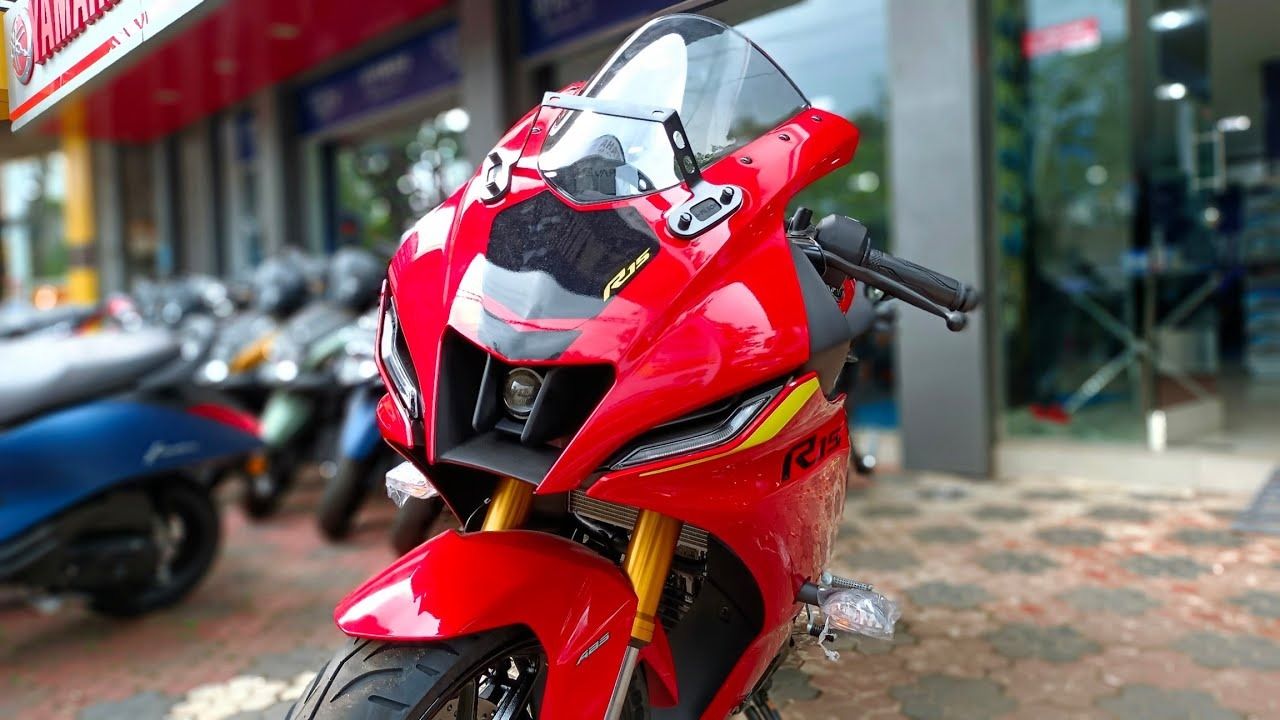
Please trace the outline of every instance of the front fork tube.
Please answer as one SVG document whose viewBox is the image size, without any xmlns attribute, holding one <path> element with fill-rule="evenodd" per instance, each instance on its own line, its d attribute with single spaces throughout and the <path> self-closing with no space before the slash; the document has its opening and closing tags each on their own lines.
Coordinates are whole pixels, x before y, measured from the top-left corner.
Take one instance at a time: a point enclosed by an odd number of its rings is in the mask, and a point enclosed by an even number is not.
<svg viewBox="0 0 1280 720">
<path fill-rule="evenodd" d="M 653 511 L 641 510 L 630 539 L 623 565 L 637 595 L 637 608 L 630 639 L 610 700 L 605 720 L 618 720 L 622 714 L 640 650 L 652 640 L 657 622 L 656 615 L 681 529 L 680 521 Z"/>
<path fill-rule="evenodd" d="M 655 633 L 658 607 L 674 555 L 682 524 L 679 520 L 648 510 L 641 510 L 628 545 L 623 566 L 637 596 L 637 607 L 630 637 L 606 713 L 606 720 L 618 720 L 621 716 L 641 649 L 651 641 Z M 484 532 L 519 528 L 527 518 L 532 504 L 534 485 L 512 478 L 502 478 L 498 483 L 483 523 Z"/>
</svg>

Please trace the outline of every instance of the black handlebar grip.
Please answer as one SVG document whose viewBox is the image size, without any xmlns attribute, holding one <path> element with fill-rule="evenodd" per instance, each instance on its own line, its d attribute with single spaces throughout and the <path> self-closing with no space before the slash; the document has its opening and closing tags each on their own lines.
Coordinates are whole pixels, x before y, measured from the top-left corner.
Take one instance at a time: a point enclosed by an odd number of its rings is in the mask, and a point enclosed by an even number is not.
<svg viewBox="0 0 1280 720">
<path fill-rule="evenodd" d="M 911 262 L 873 248 L 867 248 L 866 254 L 859 264 L 868 269 L 894 279 L 915 290 L 924 296 L 951 311 L 967 312 L 976 308 L 980 301 L 980 294 L 973 288 L 955 279 Z"/>
</svg>

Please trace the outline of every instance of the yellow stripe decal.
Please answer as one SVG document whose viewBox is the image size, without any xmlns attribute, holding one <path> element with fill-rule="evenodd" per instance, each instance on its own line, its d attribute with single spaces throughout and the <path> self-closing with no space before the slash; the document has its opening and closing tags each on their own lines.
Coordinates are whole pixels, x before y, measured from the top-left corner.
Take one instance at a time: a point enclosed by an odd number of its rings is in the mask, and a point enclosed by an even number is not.
<svg viewBox="0 0 1280 720">
<path fill-rule="evenodd" d="M 819 388 L 818 378 L 814 377 L 795 387 L 764 419 L 744 442 L 723 452 L 679 464 L 640 473 L 641 477 L 650 476 L 665 473 L 716 460 L 751 448 L 772 440 L 789 424 Z"/>
</svg>

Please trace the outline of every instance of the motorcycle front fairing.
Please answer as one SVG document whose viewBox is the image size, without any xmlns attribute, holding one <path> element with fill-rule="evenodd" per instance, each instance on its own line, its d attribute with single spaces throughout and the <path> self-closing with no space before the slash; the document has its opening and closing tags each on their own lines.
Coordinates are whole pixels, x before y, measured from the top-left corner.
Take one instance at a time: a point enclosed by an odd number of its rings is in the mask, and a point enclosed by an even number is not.
<svg viewBox="0 0 1280 720">
<path fill-rule="evenodd" d="M 784 109 L 778 117 L 762 115 L 724 143 L 705 142 L 715 119 L 743 114 L 722 105 L 725 84 L 692 72 L 680 82 L 646 66 L 634 43 L 667 17 L 640 30 L 588 86 L 573 86 L 548 98 L 504 136 L 472 181 L 413 226 L 391 263 L 378 342 L 384 379 L 392 390 L 377 406 L 383 436 L 431 479 L 454 512 L 465 520 L 481 507 L 498 474 L 532 482 L 543 497 L 574 491 L 675 517 L 711 533 L 716 554 L 751 608 L 738 655 L 715 658 L 717 676 L 681 703 L 681 717 L 733 706 L 760 676 L 779 645 L 778 621 L 794 609 L 798 584 L 821 570 L 838 518 L 849 449 L 841 399 L 827 395 L 848 348 L 848 324 L 812 266 L 793 248 L 784 231 L 786 206 L 795 193 L 850 159 L 857 143 L 857 129 L 837 115 L 810 107 L 777 68 L 752 45 L 737 67 L 724 51 L 688 61 L 726 67 L 770 83 L 760 93 Z M 429 640 L 494 627 L 475 602 L 491 610 L 500 598 L 483 585 L 464 592 L 444 578 L 461 544 L 443 535 L 413 554 L 424 574 L 417 576 L 406 560 L 345 599 L 336 616 L 343 631 L 356 636 Z M 607 469 L 646 432 L 763 388 L 772 398 L 732 444 L 742 452 L 729 458 L 724 447 L 669 460 L 670 472 L 654 477 L 656 462 L 620 471 Z M 539 435 L 533 415 L 518 423 L 484 400 L 501 374 L 522 367 L 542 373 L 547 394 L 559 375 L 586 403 L 563 402 L 579 417 Z M 571 562 L 560 555 L 569 541 L 548 537 L 518 568 L 519 577 L 560 577 L 572 570 L 604 588 L 595 602 L 627 615 L 628 578 L 603 558 Z M 674 109 L 698 167 L 696 187 L 679 168 L 676 149 L 657 121 L 651 131 L 609 120 L 583 131 L 612 110 L 596 100 Z M 553 626 L 570 622 L 572 608 L 557 607 L 557 594 L 534 584 L 527 612 L 496 613 L 509 622 Z M 694 211 L 705 187 L 732 188 L 735 207 L 695 233 L 681 233 L 682 213 Z M 599 88 L 628 73 L 612 67 L 638 62 L 630 77 L 677 88 L 639 97 L 601 95 Z M 777 477 L 789 443 L 802 445 L 821 435 L 823 452 L 787 478 Z M 681 503 L 678 487 L 710 478 L 706 503 Z M 550 654 L 577 647 L 562 634 L 533 628 Z M 671 662 L 665 642 L 646 649 L 651 670 Z M 572 616 L 595 619 L 593 638 L 605 637 L 609 609 Z M 452 596 L 447 622 L 432 609 L 438 594 Z M 604 644 L 615 672 L 623 638 Z M 704 94 L 679 92 L 697 81 L 708 88 Z M 434 600 L 421 595 L 430 577 Z M 725 676 L 741 682 L 723 690 Z M 767 529 L 753 539 L 751 526 Z"/>
</svg>

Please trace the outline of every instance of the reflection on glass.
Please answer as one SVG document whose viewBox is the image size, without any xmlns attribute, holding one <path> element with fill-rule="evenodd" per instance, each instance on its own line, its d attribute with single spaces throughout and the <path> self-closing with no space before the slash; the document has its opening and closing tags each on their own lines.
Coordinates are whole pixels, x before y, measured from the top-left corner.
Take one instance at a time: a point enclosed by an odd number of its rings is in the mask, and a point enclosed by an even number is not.
<svg viewBox="0 0 1280 720">
<path fill-rule="evenodd" d="M 335 148 L 333 159 L 336 178 L 337 206 L 336 227 L 339 245 L 354 244 L 375 247 L 397 242 L 403 232 L 425 213 L 445 199 L 469 178 L 474 168 L 464 149 L 463 136 L 471 120 L 464 109 L 454 108 L 427 119 L 420 126 L 342 141 Z"/>
<path fill-rule="evenodd" d="M 1130 333 L 1136 326 L 1132 279 L 1133 178 L 1129 132 L 1128 35 L 1125 0 L 994 0 L 992 7 L 993 166 L 995 175 L 995 228 L 1000 255 L 998 318 L 1003 332 L 1007 431 L 1015 435 L 1070 435 L 1113 440 L 1140 440 L 1143 431 L 1138 368 L 1123 361 Z"/>
</svg>

